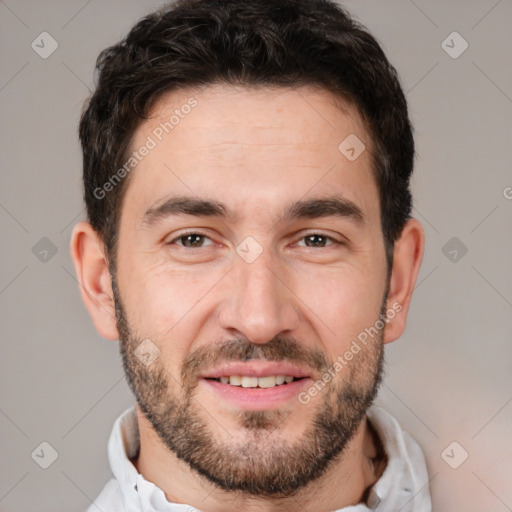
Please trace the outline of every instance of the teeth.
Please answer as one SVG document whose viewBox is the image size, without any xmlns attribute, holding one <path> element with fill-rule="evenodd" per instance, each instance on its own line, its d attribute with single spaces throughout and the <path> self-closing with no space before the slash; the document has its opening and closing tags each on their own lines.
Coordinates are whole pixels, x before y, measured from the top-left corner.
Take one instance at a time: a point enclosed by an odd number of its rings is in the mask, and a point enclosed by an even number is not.
<svg viewBox="0 0 512 512">
<path fill-rule="evenodd" d="M 244 376 L 241 379 L 241 383 L 242 387 L 247 388 L 253 388 L 258 386 L 258 380 L 260 380 L 256 377 L 252 377 Z"/>
<path fill-rule="evenodd" d="M 256 377 L 244 376 L 223 376 L 219 379 L 221 383 L 236 386 L 240 386 L 246 388 L 254 388 L 258 387 L 263 388 L 270 388 L 275 386 L 293 382 L 294 378 L 293 376 L 286 376 L 281 375 L 277 376 Z"/>
<path fill-rule="evenodd" d="M 239 376 L 230 376 L 229 379 L 229 383 L 232 385 L 237 386 L 241 386 L 242 382 L 242 378 Z"/>
<path fill-rule="evenodd" d="M 274 387 L 276 384 L 276 377 L 274 376 L 268 376 L 266 377 L 262 377 L 257 379 L 258 381 L 258 386 L 261 388 L 267 388 Z"/>
</svg>

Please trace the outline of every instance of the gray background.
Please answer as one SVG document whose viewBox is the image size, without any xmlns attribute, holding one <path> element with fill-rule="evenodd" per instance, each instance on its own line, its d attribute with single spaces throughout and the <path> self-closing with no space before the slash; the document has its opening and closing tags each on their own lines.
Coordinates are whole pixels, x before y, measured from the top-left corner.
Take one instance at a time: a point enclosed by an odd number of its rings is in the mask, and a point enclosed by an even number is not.
<svg viewBox="0 0 512 512">
<path fill-rule="evenodd" d="M 434 1 L 418 0 L 352 0 L 343 3 L 376 35 L 399 72 L 408 97 L 417 143 L 417 163 L 414 179 L 415 215 L 426 228 L 427 248 L 404 337 L 387 347 L 387 376 L 378 399 L 422 445 L 427 458 L 435 511 L 512 511 L 512 346 L 509 339 L 512 326 L 512 236 L 512 136 L 511 0 Z M 105 446 L 115 417 L 132 404 L 115 343 L 101 339 L 81 302 L 68 249 L 72 225 L 83 216 L 80 179 L 81 155 L 76 134 L 81 107 L 93 85 L 93 68 L 98 51 L 120 39 L 138 18 L 162 4 L 158 1 L 94 0 L 54 1 L 0 0 L 0 72 L 1 143 L 0 225 L 2 231 L 0 285 L 2 355 L 0 373 L 0 509 L 4 511 L 84 511 L 110 476 Z M 45 440 L 58 452 L 58 458 L 46 471 L 30 455 Z M 30 47 L 44 30 L 58 42 L 58 49 L 45 60 Z M 441 44 L 455 30 L 470 44 L 467 50 L 454 60 Z M 463 41 L 456 37 L 447 40 L 451 53 L 461 50 Z M 470 456 L 455 470 L 442 457 L 455 466 L 463 459 L 464 449 Z"/>
</svg>

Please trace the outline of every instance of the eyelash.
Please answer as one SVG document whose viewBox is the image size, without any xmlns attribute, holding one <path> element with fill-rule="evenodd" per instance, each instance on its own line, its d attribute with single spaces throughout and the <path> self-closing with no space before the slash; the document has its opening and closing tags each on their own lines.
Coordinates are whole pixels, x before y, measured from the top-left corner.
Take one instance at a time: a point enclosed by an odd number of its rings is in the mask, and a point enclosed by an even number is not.
<svg viewBox="0 0 512 512">
<path fill-rule="evenodd" d="M 319 236 L 331 242 L 324 247 L 318 247 L 321 248 L 329 247 L 336 244 L 340 245 L 344 245 L 344 243 L 332 237 L 320 232 L 313 231 L 306 234 L 298 240 L 301 241 L 312 236 Z M 191 231 L 187 232 L 184 232 L 179 235 L 167 243 L 166 245 L 175 245 L 175 242 L 187 236 L 192 235 L 198 235 L 209 239 L 213 241 L 208 235 L 199 231 Z M 177 244 L 186 249 L 201 249 L 205 247 L 187 247 L 183 245 Z M 305 246 L 311 249 L 315 249 L 315 247 L 309 247 Z"/>
</svg>

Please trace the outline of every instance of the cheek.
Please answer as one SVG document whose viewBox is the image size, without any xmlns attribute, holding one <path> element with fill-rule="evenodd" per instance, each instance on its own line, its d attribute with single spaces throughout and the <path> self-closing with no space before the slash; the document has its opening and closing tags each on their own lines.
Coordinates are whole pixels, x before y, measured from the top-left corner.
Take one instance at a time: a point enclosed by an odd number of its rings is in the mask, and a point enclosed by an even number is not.
<svg viewBox="0 0 512 512">
<path fill-rule="evenodd" d="M 196 323 L 189 321 L 201 306 L 200 301 L 208 292 L 215 280 L 211 273 L 203 273 L 196 271 L 179 271 L 169 268 L 164 265 L 158 265 L 151 268 L 140 268 L 136 271 L 132 268 L 131 275 L 126 277 L 123 298 L 132 330 L 141 335 L 153 339 L 159 344 L 167 346 L 166 340 L 181 338 L 189 339 L 193 333 L 184 333 L 184 328 L 193 329 Z"/>
<path fill-rule="evenodd" d="M 312 324 L 316 326 L 322 338 L 334 340 L 333 343 L 344 346 L 350 343 L 362 330 L 373 325 L 380 314 L 383 290 L 382 277 L 372 272 L 364 272 L 353 267 L 347 267 L 342 269 L 333 270 L 323 269 L 311 274 L 303 273 L 298 281 L 297 295 L 303 300 L 306 306 L 302 308 Z"/>
</svg>

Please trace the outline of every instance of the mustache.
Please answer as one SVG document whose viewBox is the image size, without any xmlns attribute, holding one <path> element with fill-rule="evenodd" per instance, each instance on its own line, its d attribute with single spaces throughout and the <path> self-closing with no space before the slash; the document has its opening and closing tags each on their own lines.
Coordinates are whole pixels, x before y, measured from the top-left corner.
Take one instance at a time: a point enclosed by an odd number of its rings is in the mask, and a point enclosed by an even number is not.
<svg viewBox="0 0 512 512">
<path fill-rule="evenodd" d="M 323 352 L 313 349 L 308 349 L 304 347 L 294 339 L 289 337 L 276 337 L 264 344 L 256 344 L 251 342 L 246 338 L 238 338 L 215 344 L 201 347 L 190 354 L 183 361 L 181 378 L 183 383 L 194 381 L 196 376 L 205 370 L 210 369 L 222 363 L 237 361 L 246 362 L 252 360 L 285 361 L 296 363 L 310 368 L 320 373 L 329 368 L 329 362 Z"/>
</svg>

